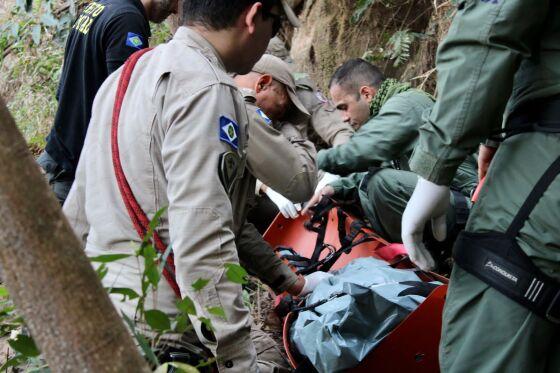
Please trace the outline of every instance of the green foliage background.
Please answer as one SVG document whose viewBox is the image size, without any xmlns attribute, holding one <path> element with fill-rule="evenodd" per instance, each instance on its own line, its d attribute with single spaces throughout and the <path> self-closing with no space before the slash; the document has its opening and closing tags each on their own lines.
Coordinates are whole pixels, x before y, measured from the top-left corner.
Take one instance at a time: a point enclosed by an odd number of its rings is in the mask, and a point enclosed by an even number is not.
<svg viewBox="0 0 560 373">
<path fill-rule="evenodd" d="M 62 1 L 58 0 L 34 0 L 30 8 L 26 9 L 26 0 L 7 0 L 0 4 L 0 95 L 6 102 L 20 130 L 24 135 L 32 151 L 37 154 L 45 145 L 45 138 L 51 128 L 57 108 L 56 93 L 63 62 L 65 42 L 69 31 L 81 7 L 89 1 L 79 0 Z M 152 38 L 149 43 L 153 46 L 169 40 L 171 33 L 168 25 L 164 23 L 159 25 L 152 24 Z"/>
</svg>

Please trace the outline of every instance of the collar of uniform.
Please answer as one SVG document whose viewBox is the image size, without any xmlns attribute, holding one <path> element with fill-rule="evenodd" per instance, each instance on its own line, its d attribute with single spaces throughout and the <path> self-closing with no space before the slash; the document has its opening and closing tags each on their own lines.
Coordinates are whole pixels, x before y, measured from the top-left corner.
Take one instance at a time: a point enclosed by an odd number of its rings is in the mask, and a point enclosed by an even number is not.
<svg viewBox="0 0 560 373">
<path fill-rule="evenodd" d="M 253 89 L 247 88 L 242 88 L 244 87 L 240 88 L 239 89 L 246 102 L 254 104 L 256 103 L 256 93 Z"/>
<path fill-rule="evenodd" d="M 219 54 L 212 44 L 201 35 L 191 28 L 184 26 L 179 27 L 174 36 L 173 39 L 183 42 L 190 46 L 198 49 L 202 51 L 203 55 L 206 57 L 225 71 L 226 69 L 224 64 Z"/>
</svg>

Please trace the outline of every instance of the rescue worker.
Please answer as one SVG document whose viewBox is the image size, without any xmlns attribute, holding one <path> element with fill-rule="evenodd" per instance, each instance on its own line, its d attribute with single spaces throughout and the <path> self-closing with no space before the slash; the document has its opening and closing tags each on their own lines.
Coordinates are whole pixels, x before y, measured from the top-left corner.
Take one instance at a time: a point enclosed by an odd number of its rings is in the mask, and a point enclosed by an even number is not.
<svg viewBox="0 0 560 373">
<path fill-rule="evenodd" d="M 289 129 L 291 125 L 279 126 L 276 119 L 284 117 L 286 112 L 295 117 L 309 115 L 295 94 L 288 65 L 271 55 L 264 55 L 247 75 L 237 75 L 234 79 L 245 99 L 249 118 L 249 139 L 248 150 L 249 169 L 257 169 L 271 170 L 269 179 L 264 182 L 253 178 L 255 192 L 248 201 L 249 208 L 254 208 L 257 202 L 254 198 L 263 192 L 274 197 L 273 193 L 288 201 L 288 199 L 266 185 L 273 185 L 285 195 L 294 200 L 303 200 L 313 193 L 316 182 L 316 152 L 312 143 L 301 138 L 295 129 Z M 322 278 L 325 274 L 314 274 L 306 279 L 299 277 L 282 261 L 275 254 L 272 247 L 265 241 L 253 224 L 246 222 L 237 238 L 237 245 L 242 265 L 250 270 L 265 283 L 278 293 L 286 291 L 293 295 L 301 295 L 306 293 L 311 285 L 310 278 Z M 262 216 L 256 219 L 256 224 L 263 220 Z"/>
<path fill-rule="evenodd" d="M 421 129 L 420 138 L 410 162 L 411 168 L 420 178 L 403 217 L 403 241 L 412 259 L 423 269 L 429 269 L 433 262 L 421 243 L 424 226 L 430 219 L 436 231 L 445 232 L 442 213 L 448 202 L 449 186 L 459 165 L 481 142 L 493 137 L 503 126 L 506 136 L 495 151 L 482 147 L 481 171 L 492 160 L 484 185 L 472 210 L 464 233 L 460 235 L 454 248 L 455 261 L 445 303 L 439 361 L 442 372 L 560 372 L 558 281 L 560 277 L 559 229 L 560 213 L 560 182 L 558 178 L 560 149 L 559 125 L 560 63 L 560 10 L 558 2 L 538 0 L 486 1 L 460 1 L 449 32 L 438 50 L 437 60 L 439 97 L 433 110 Z"/>
<path fill-rule="evenodd" d="M 350 175 L 340 181 L 333 176 L 325 188 L 320 185 L 309 206 L 315 205 L 324 195 L 343 200 L 351 200 L 357 197 L 366 217 L 376 232 L 391 242 L 401 242 L 401 220 L 403 211 L 416 183 L 417 178 L 415 174 L 408 171 L 408 159 L 417 140 L 423 116 L 431 110 L 434 102 L 429 95 L 422 91 L 414 89 L 407 83 L 400 83 L 393 79 L 386 79 L 377 67 L 361 59 L 351 59 L 336 70 L 329 84 L 331 95 L 344 120 L 358 130 L 346 144 L 320 151 L 318 157 L 318 166 L 324 171 L 338 175 Z M 451 233 L 456 234 L 456 224 L 465 224 L 468 211 L 467 197 L 477 184 L 476 162 L 473 158 L 463 166 L 465 171 L 456 180 L 456 188 L 458 192 L 452 195 L 453 206 L 461 207 L 460 212 L 449 208 L 447 216 Z"/>
<path fill-rule="evenodd" d="M 53 126 L 47 138 L 46 148 L 38 159 L 38 163 L 44 171 L 54 193 L 62 206 L 67 196 L 75 176 L 75 172 L 86 134 L 91 114 L 91 110 L 95 95 L 103 82 L 111 73 L 119 68 L 130 55 L 140 49 L 148 47 L 148 41 L 151 36 L 149 22 L 161 23 L 171 14 L 177 11 L 178 0 L 97 0 L 87 4 L 76 20 L 69 34 L 66 46 L 62 72 L 57 92 L 58 107 Z"/>
<path fill-rule="evenodd" d="M 297 72 L 293 74 L 296 81 L 296 92 L 299 99 L 311 115 L 296 123 L 292 123 L 305 139 L 306 137 L 313 142 L 318 149 L 326 148 L 343 144 L 353 135 L 354 129 L 347 124 L 341 121 L 340 117 L 333 106 L 318 89 L 316 85 L 307 73 Z M 271 40 L 268 47 L 267 52 L 281 59 L 293 67 L 293 62 L 283 41 L 277 37 Z"/>
<path fill-rule="evenodd" d="M 227 279 L 224 264 L 239 262 L 235 238 L 245 220 L 246 198 L 254 186 L 246 173 L 248 120 L 245 104 L 228 72 L 246 74 L 263 53 L 270 38 L 281 28 L 283 12 L 294 25 L 298 24 L 297 18 L 284 0 L 251 0 L 202 2 L 197 0 L 183 0 L 183 18 L 186 27 L 180 27 L 171 41 L 141 55 L 132 71 L 120 69 L 104 82 L 94 103 L 92 118 L 77 172 L 77 177 L 64 208 L 66 214 L 75 231 L 83 240 L 88 257 L 112 253 L 126 253 L 132 256 L 107 264 L 106 286 L 130 288 L 140 294 L 141 278 L 144 267 L 133 255 L 143 238 L 135 218 L 143 214 L 150 219 L 163 207 L 168 206 L 156 231 L 164 245 L 172 247 L 175 277 L 161 280 L 157 292 L 148 292 L 145 309 L 157 308 L 170 316 L 177 314 L 177 296 L 191 298 L 198 316 L 188 315 L 199 341 L 214 354 L 219 371 L 251 372 L 285 370 L 287 366 L 271 338 L 252 338 L 252 319 L 243 301 L 241 286 Z M 132 320 L 135 316 L 136 301 L 113 296 L 114 305 Z M 275 170 L 250 169 L 262 180 L 273 179 Z M 191 285 L 201 278 L 209 281 L 197 292 Z M 223 309 L 225 318 L 209 311 L 213 306 Z M 213 328 L 208 327 L 198 317 L 209 319 Z M 125 207 L 135 202 L 139 206 L 134 210 Z M 120 114 L 113 117 L 113 110 L 120 106 Z M 121 96 L 116 100 L 117 86 Z M 171 273 L 167 264 L 164 273 Z"/>
<path fill-rule="evenodd" d="M 289 178 L 290 173 L 283 171 L 287 166 L 277 167 L 278 177 L 285 177 L 290 183 L 290 189 L 308 191 L 312 196 L 316 181 L 316 168 L 315 164 L 316 152 L 312 143 L 306 140 L 292 124 L 283 121 L 299 122 L 307 119 L 310 115 L 296 94 L 296 85 L 288 65 L 280 59 L 274 56 L 265 54 L 255 65 L 250 73 L 236 76 L 235 80 L 239 87 L 243 88 L 247 99 L 253 100 L 257 107 L 255 111 L 274 132 L 283 134 L 286 141 L 292 144 L 292 150 L 277 152 L 278 162 L 283 162 L 283 157 L 292 157 L 289 161 L 293 167 L 300 165 L 305 166 L 298 177 L 293 179 Z M 256 190 L 257 200 L 249 214 L 249 220 L 257 227 L 259 232 L 265 231 L 279 211 L 286 217 L 297 217 L 301 206 L 292 202 L 293 198 L 272 188 L 266 183 L 258 181 Z M 313 170 L 313 179 L 310 185 L 309 170 Z M 292 160 L 298 154 L 302 162 Z M 270 147 L 267 151 L 274 151 Z"/>
</svg>

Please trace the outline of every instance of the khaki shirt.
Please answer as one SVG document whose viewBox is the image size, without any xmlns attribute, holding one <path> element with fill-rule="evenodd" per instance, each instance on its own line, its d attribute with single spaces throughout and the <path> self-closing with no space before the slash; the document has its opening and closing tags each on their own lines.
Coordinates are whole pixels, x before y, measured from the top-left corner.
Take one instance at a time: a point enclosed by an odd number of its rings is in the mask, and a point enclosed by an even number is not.
<svg viewBox="0 0 560 373">
<path fill-rule="evenodd" d="M 182 294 L 194 300 L 198 315 L 211 319 L 216 342 L 203 335 L 198 317 L 190 317 L 199 338 L 217 356 L 220 371 L 231 365 L 234 371 L 256 371 L 255 349 L 249 335 L 252 321 L 248 309 L 243 303 L 241 286 L 228 280 L 225 274 L 224 263 L 239 263 L 234 234 L 244 223 L 247 197 L 252 190 L 250 180 L 245 172 L 248 118 L 243 98 L 228 75 L 217 53 L 205 39 L 191 29 L 180 27 L 171 42 L 159 46 L 140 59 L 133 73 L 120 115 L 119 140 L 122 165 L 133 192 L 143 209 L 150 218 L 160 209 L 168 206 L 157 231 L 165 243 L 172 245 L 176 269 L 176 278 Z M 111 155 L 110 127 L 116 89 L 122 68 L 106 80 L 96 97 L 89 129 L 77 171 L 76 180 L 63 209 L 76 232 L 83 239 L 87 256 L 123 253 L 134 256 L 108 264 L 108 273 L 102 281 L 106 287 L 128 287 L 140 294 L 140 277 L 143 271 L 143 262 L 134 257 L 140 241 L 123 204 L 114 173 Z M 172 316 L 178 312 L 175 303 L 177 299 L 163 278 L 158 289 L 149 295 L 145 305 L 146 309 L 156 308 Z M 111 295 L 114 305 L 130 317 L 134 316 L 136 302 Z M 201 291 L 195 292 L 191 285 L 199 278 L 211 280 Z M 220 162 L 225 153 L 230 153 L 233 163 L 223 173 Z M 208 312 L 208 307 L 221 307 L 225 312 L 225 320 Z M 259 174 L 259 167 L 252 167 L 255 176 L 266 180 L 274 170 Z"/>
<path fill-rule="evenodd" d="M 317 181 L 316 152 L 312 143 L 301 138 L 298 132 L 289 124 L 280 131 L 274 128 L 274 123 L 255 104 L 256 100 L 254 91 L 242 88 L 241 90 L 246 102 L 249 119 L 249 142 L 247 150 L 248 168 L 253 175 L 261 175 L 260 180 L 265 184 L 292 201 L 303 202 L 309 199 L 312 195 Z M 237 235 L 237 241 L 240 260 L 248 269 L 277 292 L 282 292 L 290 288 L 297 281 L 297 277 L 285 263 L 279 259 L 255 228 L 250 224 L 245 224 L 241 231 Z M 251 175 L 250 179 L 252 196 L 256 181 L 256 177 Z"/>
<path fill-rule="evenodd" d="M 255 104 L 256 100 L 254 91 L 247 89 L 240 89 L 246 101 L 250 125 L 249 126 L 248 167 L 252 174 L 265 184 L 295 203 L 307 201 L 313 194 L 317 180 L 316 151 L 312 143 L 303 138 L 291 125 L 285 124 L 279 130 L 277 124 L 272 122 Z M 263 174 L 271 169 L 275 171 L 265 178 L 258 177 L 257 174 Z"/>
<path fill-rule="evenodd" d="M 307 138 L 308 138 L 320 148 L 326 148 L 346 144 L 355 132 L 349 124 L 344 122 L 334 106 L 318 91 L 312 81 L 308 78 L 302 78 L 297 80 L 297 92 L 298 97 L 311 115 L 311 116 L 306 122 L 296 123 L 296 128 Z"/>
</svg>

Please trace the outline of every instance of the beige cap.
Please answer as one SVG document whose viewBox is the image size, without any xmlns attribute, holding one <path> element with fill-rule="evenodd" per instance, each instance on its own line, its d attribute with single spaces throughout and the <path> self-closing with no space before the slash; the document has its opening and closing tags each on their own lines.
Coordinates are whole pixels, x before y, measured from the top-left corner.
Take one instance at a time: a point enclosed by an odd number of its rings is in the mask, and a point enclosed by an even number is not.
<svg viewBox="0 0 560 373">
<path fill-rule="evenodd" d="M 281 0 L 281 4 L 285 14 L 290 23 L 295 27 L 299 27 L 301 26 L 301 22 L 300 21 L 288 3 L 287 0 Z"/>
<path fill-rule="evenodd" d="M 293 76 L 287 63 L 286 63 L 279 58 L 266 53 L 255 65 L 252 70 L 253 71 L 258 73 L 271 75 L 274 79 L 283 84 L 286 88 L 291 101 L 301 114 L 308 117 L 310 115 L 306 108 L 296 94 L 296 84 Z"/>
</svg>

